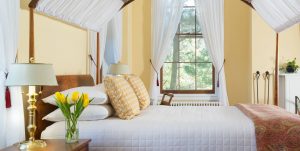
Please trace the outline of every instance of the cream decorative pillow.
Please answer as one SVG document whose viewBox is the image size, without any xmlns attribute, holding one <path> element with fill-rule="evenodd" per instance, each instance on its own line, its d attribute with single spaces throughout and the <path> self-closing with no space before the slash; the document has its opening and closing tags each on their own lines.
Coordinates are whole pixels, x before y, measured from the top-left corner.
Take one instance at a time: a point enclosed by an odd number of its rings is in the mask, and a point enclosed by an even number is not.
<svg viewBox="0 0 300 151">
<path fill-rule="evenodd" d="M 138 76 L 134 75 L 125 75 L 125 79 L 129 82 L 135 93 L 138 99 L 140 108 L 141 110 L 147 108 L 150 104 L 150 97 L 146 88 L 143 82 Z"/>
<path fill-rule="evenodd" d="M 122 119 L 127 119 L 125 120 L 132 119 L 132 118 L 140 113 L 140 111 L 138 99 L 136 95 L 130 85 L 123 77 L 117 76 L 111 77 L 109 76 L 104 79 L 105 88 L 108 95 L 110 99 L 112 105 L 115 110 L 118 117 Z"/>
</svg>

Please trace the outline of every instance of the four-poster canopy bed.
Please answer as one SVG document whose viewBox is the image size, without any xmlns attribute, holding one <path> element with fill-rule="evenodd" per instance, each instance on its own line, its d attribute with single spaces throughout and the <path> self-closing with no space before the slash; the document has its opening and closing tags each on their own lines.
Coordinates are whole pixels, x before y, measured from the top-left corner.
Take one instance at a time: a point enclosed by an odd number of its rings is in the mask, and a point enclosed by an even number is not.
<svg viewBox="0 0 300 151">
<path fill-rule="evenodd" d="M 129 121 L 121 120 L 117 118 L 113 117 L 107 120 L 95 121 L 82 121 L 82 130 L 85 130 L 82 135 L 86 137 L 92 137 L 92 144 L 97 146 L 93 149 L 108 150 L 130 150 L 134 149 L 143 150 L 184 150 L 189 148 L 193 150 L 213 150 L 217 149 L 252 150 L 250 151 L 262 150 L 266 147 L 276 148 L 279 146 L 269 146 L 277 143 L 280 138 L 271 139 L 271 142 L 263 142 L 269 139 L 270 133 L 280 137 L 284 136 L 293 140 L 297 140 L 294 134 L 300 130 L 296 128 L 292 132 L 285 129 L 295 126 L 291 124 L 290 127 L 285 127 L 284 132 L 274 132 L 272 128 L 265 124 L 269 122 L 282 126 L 281 121 L 288 121 L 299 125 L 300 121 L 297 117 L 275 107 L 270 106 L 248 105 L 239 105 L 236 107 L 204 107 L 200 109 L 197 107 L 182 107 L 152 106 L 145 110 L 137 117 Z M 58 86 L 52 87 L 44 87 L 43 92 L 39 97 L 37 103 L 37 127 L 36 138 L 40 138 L 43 131 L 44 137 L 48 139 L 52 137 L 63 137 L 64 128 L 60 127 L 65 123 L 63 121 L 54 123 L 47 121 L 41 119 L 58 107 L 45 103 L 40 99 L 50 96 L 56 91 L 60 91 L 79 86 L 91 86 L 95 83 L 90 75 L 66 75 L 64 76 L 57 76 Z M 38 4 L 38 0 L 33 0 L 30 4 L 30 58 L 34 57 L 34 28 L 33 11 L 38 7 L 38 11 L 48 11 Z M 97 79 L 96 83 L 100 82 L 100 60 L 99 56 L 100 52 L 99 33 L 97 33 Z M 255 137 L 255 126 L 261 126 L 267 130 L 264 132 L 259 132 L 260 137 Z M 118 10 L 129 4 L 133 0 L 126 0 L 118 9 Z M 88 24 L 77 24 L 74 20 L 70 22 L 82 27 L 87 28 Z M 91 29 L 99 32 L 99 28 L 91 25 Z M 300 147 L 297 143 L 295 146 L 300 150 Z M 261 116 L 266 122 L 260 120 Z M 276 115 L 276 119 L 268 117 L 272 117 Z M 59 0 L 63 2 L 69 0 Z M 45 2 L 46 0 L 40 0 Z"/>
</svg>

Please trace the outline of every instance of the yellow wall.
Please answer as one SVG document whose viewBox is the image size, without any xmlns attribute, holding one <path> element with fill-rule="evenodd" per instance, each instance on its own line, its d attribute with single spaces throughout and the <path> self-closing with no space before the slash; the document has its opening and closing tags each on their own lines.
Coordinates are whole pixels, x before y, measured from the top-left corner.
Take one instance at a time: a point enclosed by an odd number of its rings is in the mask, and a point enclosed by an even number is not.
<svg viewBox="0 0 300 151">
<path fill-rule="evenodd" d="M 296 63 L 300 64 L 300 25 L 298 24 L 297 24 L 288 29 L 283 32 L 282 31 L 279 35 L 279 62 L 280 64 L 285 62 L 296 57 L 298 59 Z"/>
<path fill-rule="evenodd" d="M 227 84 L 228 95 L 230 104 L 233 105 L 237 103 L 247 103 L 251 102 L 251 74 L 250 76 L 251 70 L 251 9 L 245 4 L 238 0 L 225 0 L 225 57 L 226 61 L 225 68 Z"/>
<path fill-rule="evenodd" d="M 87 34 L 86 30 L 81 29 L 42 15 L 35 14 L 34 18 L 35 20 L 35 42 L 36 62 L 51 63 L 54 65 L 55 72 L 60 75 L 73 74 L 86 74 L 87 70 Z M 22 2 L 22 8 L 20 11 L 20 26 L 19 31 L 20 35 L 19 40 L 19 46 L 18 51 L 19 62 L 28 62 L 29 38 L 29 12 L 26 8 L 26 3 Z"/>
<path fill-rule="evenodd" d="M 252 73 L 255 73 L 257 71 L 264 72 L 268 71 L 274 74 L 275 64 L 276 37 L 276 31 L 275 33 L 255 11 L 252 11 Z M 290 59 L 298 58 L 298 63 L 300 63 L 299 58 L 300 60 L 300 26 L 296 25 L 284 31 L 279 34 L 279 64 L 283 63 Z M 265 82 L 261 76 L 259 83 L 259 99 L 262 104 L 264 100 L 264 92 Z M 274 87 L 274 78 L 272 75 L 270 85 L 270 96 L 271 104 L 273 101 Z M 254 95 L 252 91 L 252 98 Z"/>
<path fill-rule="evenodd" d="M 149 62 L 150 58 L 151 46 L 151 1 L 147 0 L 138 0 L 134 2 L 130 6 L 125 9 L 123 19 L 123 40 L 124 38 L 123 53 L 127 55 L 123 57 L 121 62 L 128 63 L 131 69 L 133 74 L 139 75 L 144 82 L 147 88 L 150 86 L 150 69 L 151 67 Z"/>
</svg>

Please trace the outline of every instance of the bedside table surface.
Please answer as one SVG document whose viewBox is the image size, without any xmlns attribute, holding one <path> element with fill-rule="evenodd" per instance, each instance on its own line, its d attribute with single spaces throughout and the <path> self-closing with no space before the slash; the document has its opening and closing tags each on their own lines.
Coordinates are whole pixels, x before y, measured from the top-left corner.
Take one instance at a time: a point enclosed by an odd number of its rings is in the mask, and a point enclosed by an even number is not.
<svg viewBox="0 0 300 151">
<path fill-rule="evenodd" d="M 67 144 L 64 139 L 48 139 L 50 140 L 45 140 L 47 144 L 47 146 L 46 147 L 41 149 L 37 149 L 37 151 L 84 151 L 88 150 L 88 146 L 90 141 L 91 143 L 91 139 L 80 139 L 77 143 Z M 6 148 L 0 151 L 20 151 L 18 145 L 18 144 L 11 146 Z M 35 151 L 34 149 L 33 151 Z"/>
</svg>

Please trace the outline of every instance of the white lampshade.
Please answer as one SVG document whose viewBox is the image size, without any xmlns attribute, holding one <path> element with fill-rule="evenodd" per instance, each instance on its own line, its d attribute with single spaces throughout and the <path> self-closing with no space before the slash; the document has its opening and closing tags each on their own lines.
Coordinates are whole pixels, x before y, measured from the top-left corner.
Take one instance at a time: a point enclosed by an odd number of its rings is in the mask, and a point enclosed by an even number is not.
<svg viewBox="0 0 300 151">
<path fill-rule="evenodd" d="M 26 64 L 12 64 L 10 67 L 8 77 L 5 84 L 7 86 L 56 86 L 57 84 L 56 76 L 55 75 L 54 70 L 51 64 L 40 64 L 34 63 L 30 64 L 28 63 Z"/>
<path fill-rule="evenodd" d="M 125 64 L 117 63 L 119 64 L 112 64 L 110 67 L 110 73 L 114 75 L 116 75 L 129 74 L 129 66 Z"/>
</svg>

